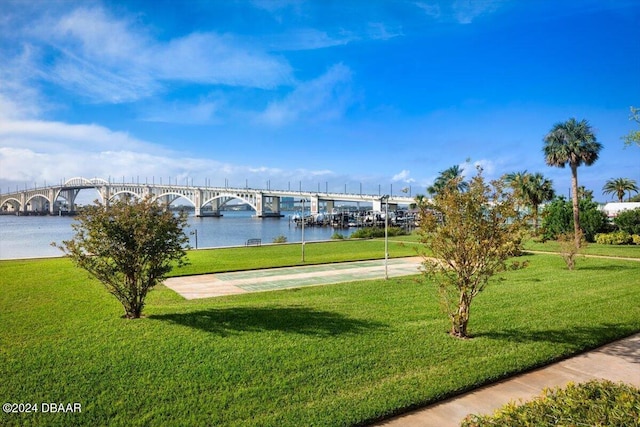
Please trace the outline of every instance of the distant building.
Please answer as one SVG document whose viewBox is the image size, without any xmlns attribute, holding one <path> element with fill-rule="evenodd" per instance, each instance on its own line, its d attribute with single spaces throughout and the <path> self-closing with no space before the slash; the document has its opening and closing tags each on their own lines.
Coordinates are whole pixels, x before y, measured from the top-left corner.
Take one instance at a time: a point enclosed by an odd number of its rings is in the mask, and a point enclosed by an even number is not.
<svg viewBox="0 0 640 427">
<path fill-rule="evenodd" d="M 640 202 L 612 202 L 604 205 L 602 209 L 610 219 L 614 218 L 621 212 L 627 210 L 632 210 L 640 207 Z"/>
<path fill-rule="evenodd" d="M 294 211 L 295 203 L 295 199 L 292 197 L 281 197 L 280 200 L 280 210 L 283 211 Z"/>
</svg>

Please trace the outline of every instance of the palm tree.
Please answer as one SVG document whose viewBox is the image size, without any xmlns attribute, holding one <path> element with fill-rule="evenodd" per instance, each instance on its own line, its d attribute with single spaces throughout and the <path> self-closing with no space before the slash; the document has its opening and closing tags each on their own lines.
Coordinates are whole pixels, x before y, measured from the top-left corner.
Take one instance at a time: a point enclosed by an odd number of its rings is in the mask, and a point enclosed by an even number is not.
<svg viewBox="0 0 640 427">
<path fill-rule="evenodd" d="M 417 194 L 414 198 L 414 202 L 410 204 L 410 209 L 415 209 L 419 208 L 425 204 L 426 204 L 428 200 L 425 195 L 419 194 Z"/>
<path fill-rule="evenodd" d="M 427 191 L 432 195 L 442 192 L 449 182 L 455 179 L 458 180 L 457 189 L 460 191 L 466 191 L 468 188 L 468 183 L 462 180 L 462 170 L 459 165 L 454 165 L 440 172 L 439 171 L 440 175 L 435 180 L 433 185 L 427 188 Z"/>
<path fill-rule="evenodd" d="M 533 219 L 533 226 L 535 232 L 538 227 L 538 216 L 539 206 L 546 201 L 553 199 L 554 193 L 552 182 L 540 173 L 531 174 L 524 170 L 524 171 L 505 174 L 504 181 L 512 187 L 517 198 L 521 200 L 524 205 L 531 208 Z"/>
<path fill-rule="evenodd" d="M 603 187 L 603 194 L 615 194 L 618 198 L 618 202 L 623 202 L 625 192 L 629 191 L 629 199 L 631 196 L 631 192 L 639 193 L 639 190 L 635 180 L 624 178 L 619 178 L 615 179 L 611 178 L 613 179 L 608 180 Z"/>
<path fill-rule="evenodd" d="M 598 158 L 602 145 L 597 141 L 592 128 L 586 120 L 577 121 L 574 117 L 567 121 L 556 123 L 551 130 L 544 138 L 544 145 L 543 150 L 547 165 L 563 168 L 568 164 L 571 170 L 572 178 L 572 194 L 574 225 L 574 234 L 576 247 L 580 247 L 580 232 L 578 190 L 578 183 L 577 170 L 580 165 L 591 166 Z"/>
<path fill-rule="evenodd" d="M 526 191 L 528 200 L 533 212 L 533 222 L 534 232 L 537 231 L 538 223 L 538 216 L 539 206 L 544 202 L 552 200 L 555 195 L 552 182 L 551 180 L 547 179 L 540 173 L 535 173 L 528 176 Z"/>
<path fill-rule="evenodd" d="M 514 172 L 504 175 L 504 179 L 507 184 L 513 189 L 516 196 L 519 199 L 526 205 L 525 193 L 527 181 L 528 173 L 526 170 L 518 172 Z"/>
</svg>

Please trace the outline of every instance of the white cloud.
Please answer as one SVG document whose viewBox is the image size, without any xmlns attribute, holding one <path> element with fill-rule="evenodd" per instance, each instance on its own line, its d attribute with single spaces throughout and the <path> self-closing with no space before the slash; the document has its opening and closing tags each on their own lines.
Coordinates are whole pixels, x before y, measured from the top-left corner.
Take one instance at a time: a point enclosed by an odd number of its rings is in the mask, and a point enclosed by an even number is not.
<svg viewBox="0 0 640 427">
<path fill-rule="evenodd" d="M 419 8 L 423 10 L 427 15 L 435 18 L 439 18 L 441 15 L 441 9 L 439 5 L 437 4 L 433 4 L 425 2 L 416 2 L 415 5 Z"/>
<path fill-rule="evenodd" d="M 182 38 L 173 40 L 167 44 L 156 47 L 151 61 L 156 64 L 159 78 L 170 80 L 180 80 L 208 84 L 220 84 L 236 86 L 244 86 L 260 88 L 273 88 L 283 84 L 290 84 L 292 80 L 290 67 L 283 59 L 243 46 L 230 36 L 221 36 L 211 33 L 195 33 Z"/>
<path fill-rule="evenodd" d="M 502 0 L 459 0 L 453 1 L 448 0 L 444 1 L 421 1 L 413 3 L 427 15 L 439 21 L 453 21 L 462 24 L 470 24 L 479 16 L 495 12 L 501 6 Z"/>
<path fill-rule="evenodd" d="M 230 35 L 222 35 L 210 32 L 193 33 L 166 41 L 153 38 L 149 29 L 126 17 L 115 17 L 102 7 L 78 8 L 62 16 L 38 20 L 29 30 L 15 29 L 23 32 L 32 45 L 37 46 L 43 51 L 41 55 L 30 58 L 30 66 L 38 71 L 38 76 L 95 102 L 116 103 L 133 101 L 153 95 L 163 90 L 169 81 L 175 81 L 200 84 L 236 86 L 271 89 L 283 85 L 290 85 L 293 81 L 291 68 L 285 59 L 262 51 L 255 45 L 244 44 Z"/>
<path fill-rule="evenodd" d="M 270 103 L 266 109 L 258 118 L 258 122 L 264 123 L 274 126 L 282 126 L 301 119 L 314 122 L 330 120 L 340 118 L 353 100 L 350 92 L 351 72 L 349 68 L 342 64 L 337 64 L 332 67 L 324 74 L 316 79 L 300 84 L 283 100 Z"/>
<path fill-rule="evenodd" d="M 453 12 L 457 21 L 462 24 L 468 24 L 472 23 L 474 19 L 481 15 L 494 12 L 498 9 L 499 3 L 498 1 L 485 1 L 463 0 L 458 0 L 453 3 Z"/>
<path fill-rule="evenodd" d="M 207 99 L 203 99 L 194 104 L 190 104 L 181 102 L 167 103 L 163 103 L 147 108 L 147 111 L 142 114 L 141 120 L 152 122 L 187 124 L 194 124 L 192 125 L 218 123 L 220 120 L 218 116 L 224 105 L 224 100 Z"/>
<path fill-rule="evenodd" d="M 272 188 L 286 188 L 292 184 L 304 183 L 303 188 L 315 185 L 321 179 L 335 178 L 334 172 L 324 169 L 316 170 L 303 168 L 292 170 L 285 170 L 264 165 L 243 165 L 221 162 L 214 159 L 195 158 L 181 152 L 167 150 L 158 145 L 139 140 L 123 132 L 115 132 L 98 125 L 71 125 L 58 122 L 34 121 L 12 121 L 7 119 L 0 121 L 0 188 L 4 191 L 19 187 L 57 183 L 74 176 L 95 177 L 117 181 L 160 182 L 173 182 L 203 185 L 206 181 L 215 186 L 228 182 L 230 186 L 243 187 L 247 184 L 255 188 L 261 188 L 268 179 Z"/>
<path fill-rule="evenodd" d="M 415 179 L 411 178 L 410 175 L 410 171 L 408 170 L 402 170 L 402 171 L 392 177 L 392 181 L 395 182 L 400 182 L 411 183 L 416 182 Z"/>
</svg>

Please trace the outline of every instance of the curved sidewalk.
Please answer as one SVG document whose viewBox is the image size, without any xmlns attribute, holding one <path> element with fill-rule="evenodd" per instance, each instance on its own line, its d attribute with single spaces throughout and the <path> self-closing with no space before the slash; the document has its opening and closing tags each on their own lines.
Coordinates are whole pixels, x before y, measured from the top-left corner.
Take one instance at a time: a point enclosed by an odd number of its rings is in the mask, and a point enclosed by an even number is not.
<svg viewBox="0 0 640 427">
<path fill-rule="evenodd" d="M 524 374 L 518 375 L 421 409 L 380 422 L 374 426 L 397 427 L 435 427 L 460 426 L 461 421 L 469 414 L 489 415 L 511 401 L 530 400 L 540 395 L 544 388 L 565 387 L 569 382 L 580 383 L 595 379 L 606 379 L 615 382 L 625 382 L 640 388 L 640 332 L 627 338 L 609 344 L 593 350 Z"/>
</svg>

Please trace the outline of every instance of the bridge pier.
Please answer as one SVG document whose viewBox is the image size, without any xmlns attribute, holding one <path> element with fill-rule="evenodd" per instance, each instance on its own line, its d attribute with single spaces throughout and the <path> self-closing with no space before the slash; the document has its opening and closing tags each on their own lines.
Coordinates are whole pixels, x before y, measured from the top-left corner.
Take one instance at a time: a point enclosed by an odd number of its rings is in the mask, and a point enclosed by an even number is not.
<svg viewBox="0 0 640 427">
<path fill-rule="evenodd" d="M 256 217 L 263 218 L 267 218 L 274 217 L 279 218 L 284 216 L 280 212 L 280 196 L 268 196 L 263 193 L 259 193 L 256 199 Z M 268 206 L 270 206 L 270 210 L 266 210 Z"/>
</svg>

